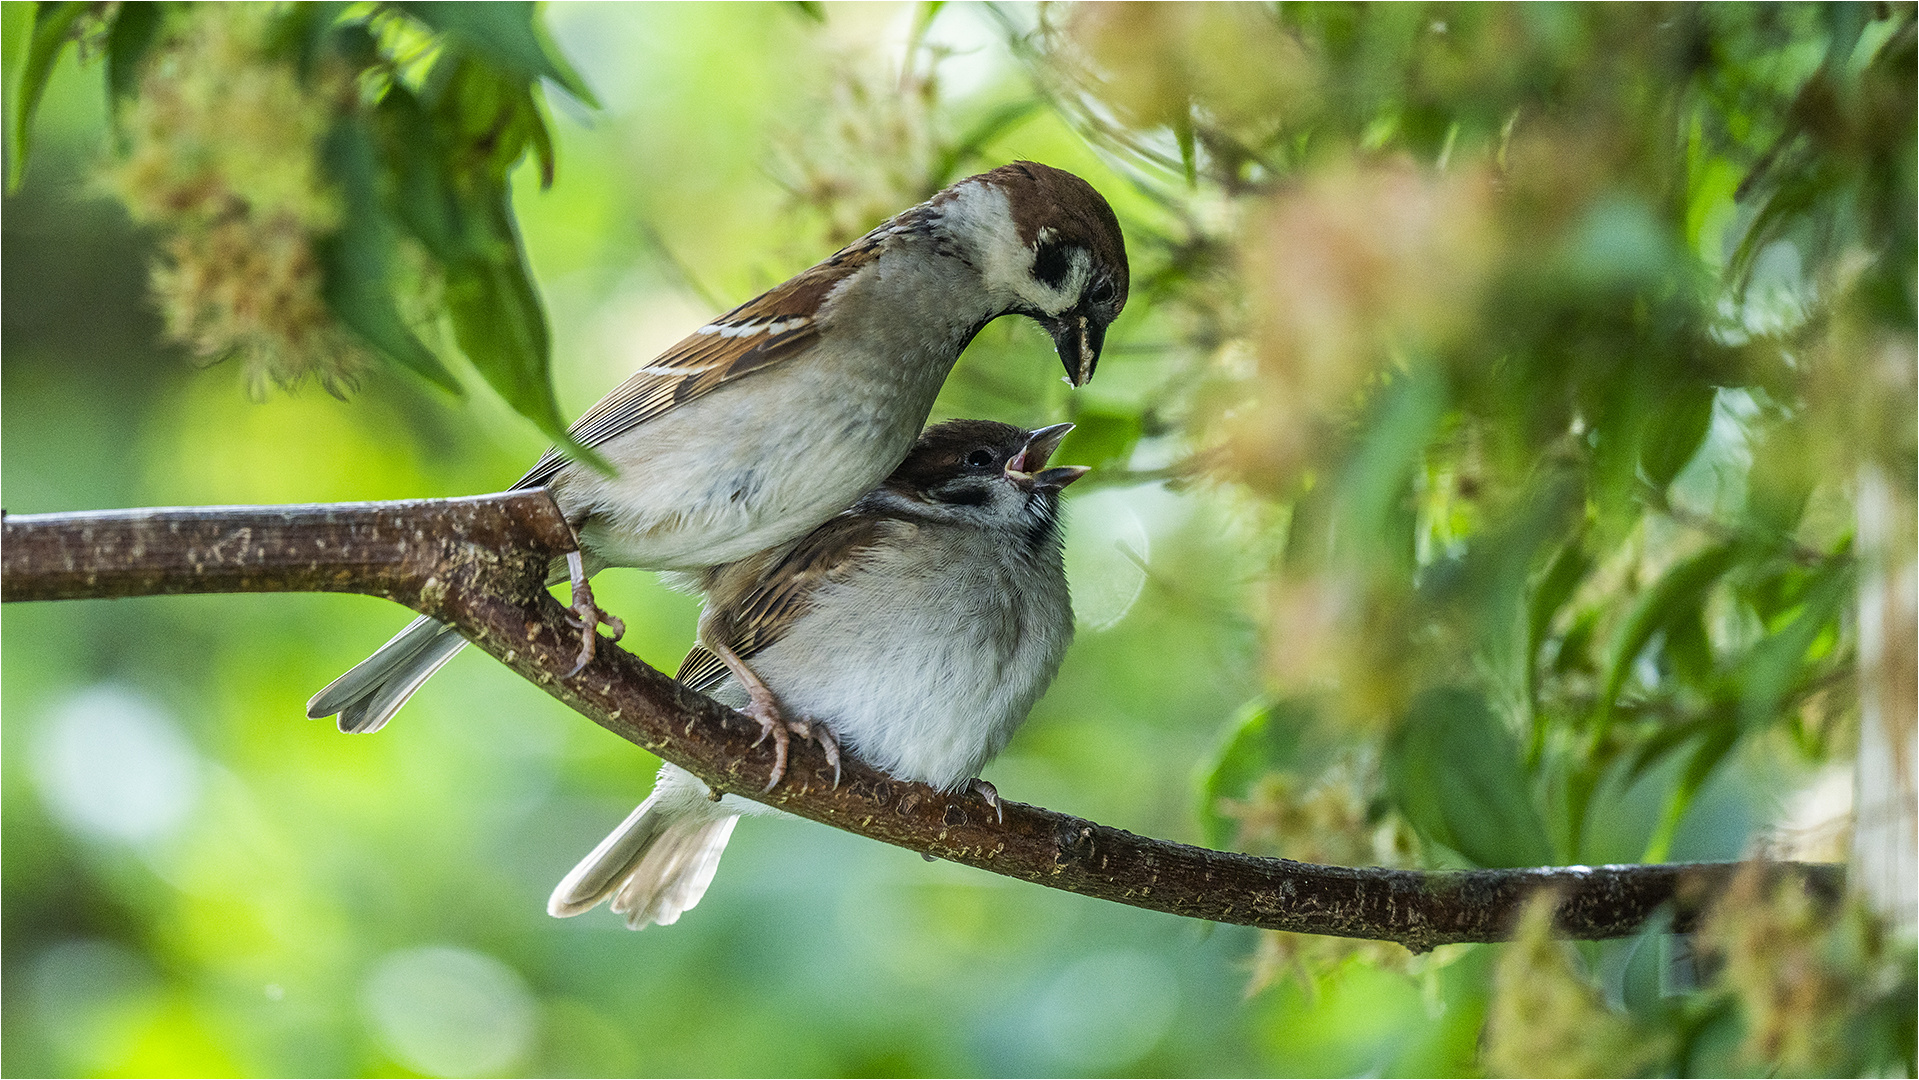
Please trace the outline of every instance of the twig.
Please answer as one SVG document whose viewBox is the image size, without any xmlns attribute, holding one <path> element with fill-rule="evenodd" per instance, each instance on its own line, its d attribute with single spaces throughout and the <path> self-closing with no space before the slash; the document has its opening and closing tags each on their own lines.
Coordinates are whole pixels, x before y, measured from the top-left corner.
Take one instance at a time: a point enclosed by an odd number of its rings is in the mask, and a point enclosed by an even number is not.
<svg viewBox="0 0 1919 1080">
<path fill-rule="evenodd" d="M 1201 919 L 1298 932 L 1395 941 L 1419 952 L 1444 943 L 1503 940 L 1526 898 L 1542 887 L 1559 891 L 1559 927 L 1568 938 L 1594 939 L 1630 935 L 1655 911 L 1670 906 L 1682 931 L 1739 868 L 1730 863 L 1429 872 L 1315 865 L 1210 850 L 1144 837 L 1034 807 L 1005 801 L 1002 823 L 979 798 L 900 781 L 851 760 L 837 789 L 823 753 L 797 742 L 784 784 L 762 795 L 772 750 L 752 747 L 757 724 L 680 685 L 609 642 L 578 676 L 568 678 L 578 645 L 561 605 L 543 588 L 549 562 L 571 548 L 571 534 L 550 498 L 537 491 L 467 499 L 311 506 L 161 509 L 7 517 L 0 543 L 0 598 L 8 602 L 223 592 L 336 591 L 382 596 L 449 623 L 516 672 L 610 731 L 695 773 L 713 786 L 835 827 L 937 857 L 1080 894 Z M 1777 864 L 1821 898 L 1835 898 L 1844 883 L 1836 865 Z"/>
</svg>

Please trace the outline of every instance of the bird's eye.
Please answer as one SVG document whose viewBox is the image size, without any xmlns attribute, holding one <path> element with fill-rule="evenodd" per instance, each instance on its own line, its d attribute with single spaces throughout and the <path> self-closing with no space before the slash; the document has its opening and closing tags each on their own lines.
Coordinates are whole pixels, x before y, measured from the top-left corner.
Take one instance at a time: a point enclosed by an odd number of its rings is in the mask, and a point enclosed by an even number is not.
<svg viewBox="0 0 1919 1080">
<path fill-rule="evenodd" d="M 970 467 L 983 468 L 993 463 L 993 455 L 989 450 L 982 448 L 974 451 L 967 456 L 966 462 Z"/>
<path fill-rule="evenodd" d="M 1099 305 L 1107 304 L 1114 299 L 1116 291 L 1112 282 L 1108 279 L 1102 277 L 1093 284 L 1088 294 L 1088 299 L 1093 303 Z"/>
</svg>

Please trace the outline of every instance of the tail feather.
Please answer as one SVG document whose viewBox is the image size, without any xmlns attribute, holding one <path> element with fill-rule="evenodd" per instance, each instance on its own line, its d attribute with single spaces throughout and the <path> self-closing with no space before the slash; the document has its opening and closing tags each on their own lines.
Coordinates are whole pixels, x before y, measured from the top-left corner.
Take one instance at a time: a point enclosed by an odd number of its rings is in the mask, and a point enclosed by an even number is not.
<svg viewBox="0 0 1919 1080">
<path fill-rule="evenodd" d="M 415 620 L 373 654 L 320 691 L 307 704 L 307 715 L 315 719 L 339 713 L 339 727 L 342 732 L 369 733 L 379 730 L 420 686 L 467 643 L 452 627 L 423 616 Z"/>
<path fill-rule="evenodd" d="M 652 794 L 564 878 L 549 899 L 548 912 L 557 918 L 581 914 L 610 898 L 612 911 L 624 915 L 629 928 L 641 929 L 650 923 L 669 925 L 698 903 L 711 883 L 724 850 L 740 815 L 708 799 L 703 783 L 684 770 L 670 764 L 663 765 Z"/>
<path fill-rule="evenodd" d="M 663 832 L 650 854 L 637 865 L 612 898 L 609 909 L 622 916 L 631 929 L 642 929 L 650 923 L 670 925 L 699 902 L 712 882 L 725 847 L 740 817 L 736 815 L 703 824 L 679 823 Z"/>
</svg>

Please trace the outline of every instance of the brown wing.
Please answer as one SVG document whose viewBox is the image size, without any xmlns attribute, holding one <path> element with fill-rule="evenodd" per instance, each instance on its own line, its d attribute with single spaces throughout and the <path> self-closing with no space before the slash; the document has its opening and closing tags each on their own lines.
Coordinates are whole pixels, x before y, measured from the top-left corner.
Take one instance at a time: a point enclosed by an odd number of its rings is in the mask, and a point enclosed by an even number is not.
<svg viewBox="0 0 1919 1080">
<path fill-rule="evenodd" d="M 887 519 L 841 515 L 818 528 L 766 573 L 722 622 L 728 645 L 744 660 L 779 640 L 811 608 L 812 598 L 821 586 L 844 577 L 857 563 L 860 556 L 882 539 L 892 522 Z"/>
<path fill-rule="evenodd" d="M 712 321 L 665 352 L 598 402 L 568 430 L 585 447 L 597 446 L 723 384 L 797 355 L 817 340 L 819 307 L 831 290 L 879 254 L 891 222 L 796 277 Z M 567 460 L 557 449 L 549 449 L 512 489 L 534 488 L 549 482 Z"/>
<path fill-rule="evenodd" d="M 676 677 L 681 684 L 697 692 L 708 693 L 725 679 L 728 673 L 725 663 L 715 654 L 701 645 L 695 645 L 683 660 Z"/>
<path fill-rule="evenodd" d="M 844 515 L 826 523 L 796 545 L 785 557 L 770 566 L 734 604 L 714 621 L 713 628 L 744 661 L 779 640 L 810 607 L 812 597 L 820 586 L 841 577 L 888 531 L 889 520 Z M 677 679 L 688 688 L 705 693 L 725 678 L 728 670 L 718 656 L 704 646 L 696 645 L 683 660 Z"/>
</svg>

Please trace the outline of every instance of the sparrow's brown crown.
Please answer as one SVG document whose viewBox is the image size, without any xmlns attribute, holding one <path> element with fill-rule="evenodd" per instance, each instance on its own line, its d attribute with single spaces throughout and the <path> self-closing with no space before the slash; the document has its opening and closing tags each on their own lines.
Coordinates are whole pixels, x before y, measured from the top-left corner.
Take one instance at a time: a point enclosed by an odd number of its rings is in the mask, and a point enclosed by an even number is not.
<svg viewBox="0 0 1919 1080">
<path fill-rule="evenodd" d="M 901 491 L 926 491 L 940 483 L 972 469 L 998 471 L 1025 446 L 1029 432 L 1016 426 L 989 420 L 965 419 L 942 422 L 927 429 L 904 461 L 888 479 L 887 485 Z M 983 453 L 985 460 L 968 460 Z"/>
<path fill-rule="evenodd" d="M 1070 384 L 1082 387 L 1094 374 L 1106 330 L 1127 302 L 1129 271 L 1122 234 L 1114 211 L 1090 184 L 1069 172 L 1032 162 L 1018 161 L 950 186 L 926 205 L 939 211 L 965 205 L 971 193 L 984 188 L 997 192 L 1006 229 L 1001 242 L 986 254 L 987 275 L 1012 291 L 1009 305 L 1000 313 L 1022 313 L 1041 323 L 1053 338 Z"/>
<path fill-rule="evenodd" d="M 1003 423 L 980 420 L 952 420 L 928 428 L 905 461 L 862 506 L 902 505 L 894 500 L 903 496 L 910 503 L 952 504 L 981 508 L 972 520 L 983 525 L 996 521 L 1026 520 L 1034 515 L 1050 528 L 1055 523 L 1056 494 L 1089 471 L 1081 467 L 1047 468 L 1048 459 L 1073 425 L 1062 424 L 1031 431 Z"/>
<path fill-rule="evenodd" d="M 1129 269 L 1121 226 L 1107 201 L 1090 184 L 1073 173 L 1036 162 L 1017 161 L 983 174 L 978 178 L 1006 190 L 1020 240 L 1042 250 L 1049 242 L 1065 248 L 1077 247 L 1089 252 L 1095 267 L 1111 275 L 1113 314 L 1124 306 L 1129 285 Z"/>
</svg>

